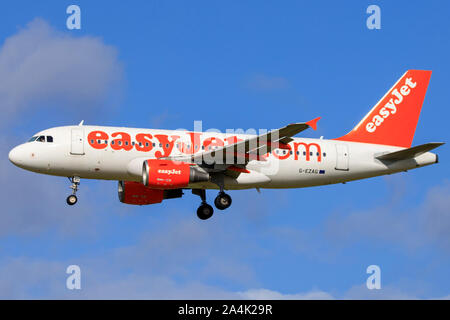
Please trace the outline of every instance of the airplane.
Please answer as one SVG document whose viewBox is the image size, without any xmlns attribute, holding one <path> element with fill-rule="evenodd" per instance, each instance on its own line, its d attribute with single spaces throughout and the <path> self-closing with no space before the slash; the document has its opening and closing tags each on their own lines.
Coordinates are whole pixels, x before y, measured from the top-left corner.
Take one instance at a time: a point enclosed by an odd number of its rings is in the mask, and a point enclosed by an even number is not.
<svg viewBox="0 0 450 320">
<path fill-rule="evenodd" d="M 76 195 L 81 179 L 117 180 L 119 200 L 124 204 L 143 205 L 159 203 L 165 200 L 183 197 L 185 189 L 202 198 L 196 214 L 202 221 L 211 218 L 215 209 L 206 202 L 206 189 L 220 190 L 214 201 L 216 209 L 224 210 L 231 206 L 232 198 L 224 191 L 228 190 L 276 188 L 300 188 L 333 184 L 396 173 L 437 163 L 439 155 L 429 152 L 445 143 L 433 142 L 412 147 L 413 138 L 432 71 L 420 70 L 408 70 L 354 128 L 343 136 L 329 140 L 293 137 L 308 128 L 316 129 L 319 118 L 303 123 L 293 123 L 279 129 L 254 134 L 127 128 L 84 125 L 83 120 L 79 125 L 58 127 L 44 130 L 33 135 L 29 141 L 12 149 L 9 154 L 10 161 L 18 167 L 38 173 L 66 177 L 70 179 L 72 192 L 66 199 L 67 205 L 74 205 L 78 200 Z"/>
</svg>

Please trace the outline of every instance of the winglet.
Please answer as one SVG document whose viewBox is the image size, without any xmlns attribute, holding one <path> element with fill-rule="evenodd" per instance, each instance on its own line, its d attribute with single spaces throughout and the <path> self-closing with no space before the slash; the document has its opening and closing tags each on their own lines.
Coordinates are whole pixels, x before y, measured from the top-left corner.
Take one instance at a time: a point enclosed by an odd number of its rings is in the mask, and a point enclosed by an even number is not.
<svg viewBox="0 0 450 320">
<path fill-rule="evenodd" d="M 83 126 L 84 122 L 84 120 L 82 120 L 79 124 L 78 126 Z"/>
<path fill-rule="evenodd" d="M 312 128 L 312 129 L 317 130 L 317 123 L 321 118 L 322 117 L 317 117 L 319 118 L 316 118 L 305 123 L 308 125 Z"/>
</svg>

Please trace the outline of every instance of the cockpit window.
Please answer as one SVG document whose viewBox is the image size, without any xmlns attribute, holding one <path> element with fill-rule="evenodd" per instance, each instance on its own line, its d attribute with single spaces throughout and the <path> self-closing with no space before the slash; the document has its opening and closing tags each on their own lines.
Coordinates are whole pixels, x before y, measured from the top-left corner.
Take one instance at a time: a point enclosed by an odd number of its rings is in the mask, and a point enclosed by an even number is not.
<svg viewBox="0 0 450 320">
<path fill-rule="evenodd" d="M 53 143 L 54 141 L 53 136 L 34 136 L 27 141 L 29 142 L 33 142 L 35 141 L 40 142 L 44 142 Z"/>
</svg>

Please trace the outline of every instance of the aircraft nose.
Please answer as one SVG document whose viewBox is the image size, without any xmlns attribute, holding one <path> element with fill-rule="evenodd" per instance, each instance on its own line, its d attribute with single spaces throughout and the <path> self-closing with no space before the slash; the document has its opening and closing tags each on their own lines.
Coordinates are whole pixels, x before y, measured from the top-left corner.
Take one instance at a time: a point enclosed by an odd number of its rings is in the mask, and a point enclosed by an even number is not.
<svg viewBox="0 0 450 320">
<path fill-rule="evenodd" d="M 18 158 L 17 151 L 17 147 L 16 147 L 12 149 L 9 153 L 8 157 L 11 162 L 16 165 Z"/>
<path fill-rule="evenodd" d="M 23 148 L 20 147 L 22 146 L 17 146 L 10 151 L 8 156 L 10 161 L 15 165 L 18 166 L 22 163 L 24 159 Z"/>
<path fill-rule="evenodd" d="M 31 171 L 41 170 L 43 168 L 48 166 L 48 162 L 43 158 L 38 156 L 35 149 L 36 147 L 31 144 L 22 144 L 17 146 L 10 151 L 8 156 L 10 161 L 16 166 L 23 169 Z"/>
</svg>

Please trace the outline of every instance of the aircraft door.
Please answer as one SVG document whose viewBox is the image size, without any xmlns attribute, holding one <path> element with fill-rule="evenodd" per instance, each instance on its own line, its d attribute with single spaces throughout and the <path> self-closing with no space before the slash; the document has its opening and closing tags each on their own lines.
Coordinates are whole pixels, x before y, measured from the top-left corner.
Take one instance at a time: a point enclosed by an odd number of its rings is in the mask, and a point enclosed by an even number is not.
<svg viewBox="0 0 450 320">
<path fill-rule="evenodd" d="M 349 155 L 348 146 L 344 144 L 337 144 L 336 147 L 336 165 L 335 169 L 338 170 L 348 171 L 349 169 Z"/>
<path fill-rule="evenodd" d="M 84 129 L 82 128 L 75 128 L 71 130 L 71 151 L 70 153 L 74 155 L 84 155 Z"/>
</svg>

